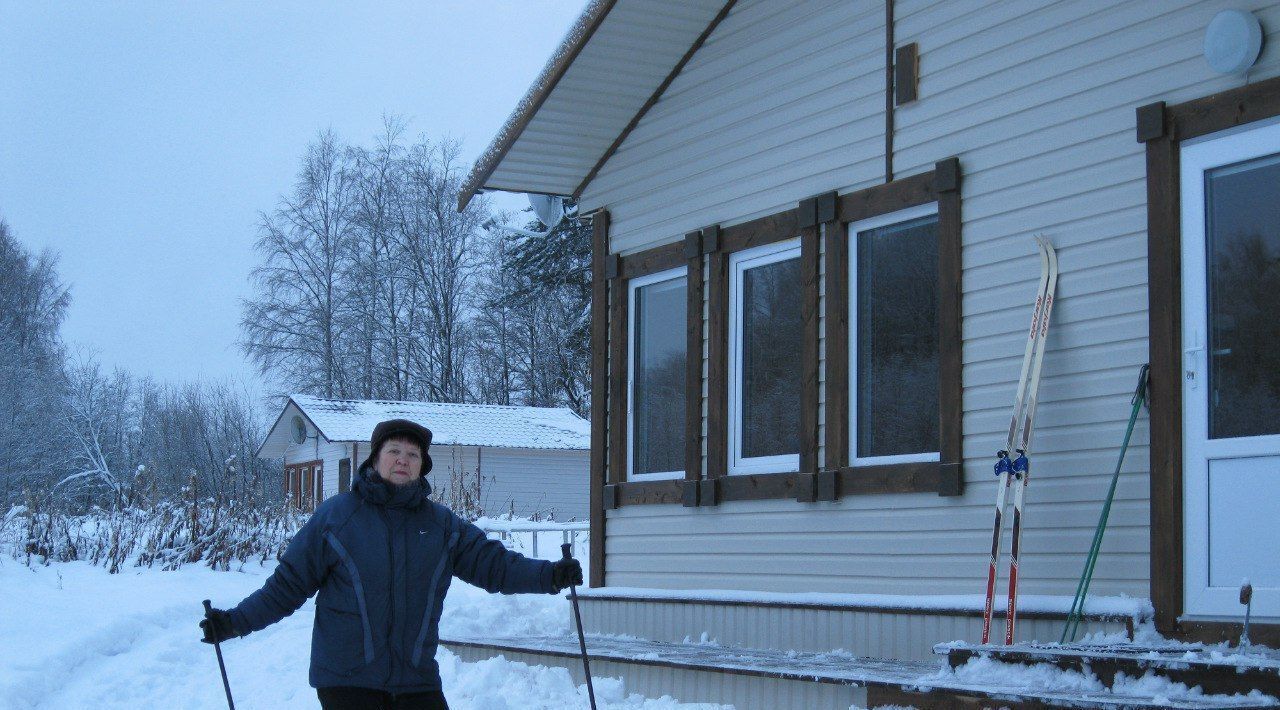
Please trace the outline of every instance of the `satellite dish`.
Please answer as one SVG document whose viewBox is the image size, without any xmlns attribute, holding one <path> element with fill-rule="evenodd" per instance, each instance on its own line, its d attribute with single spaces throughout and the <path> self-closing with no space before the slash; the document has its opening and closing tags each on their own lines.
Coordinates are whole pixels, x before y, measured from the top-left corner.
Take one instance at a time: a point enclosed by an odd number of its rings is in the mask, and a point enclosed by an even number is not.
<svg viewBox="0 0 1280 710">
<path fill-rule="evenodd" d="M 494 219 L 490 219 L 481 226 L 487 230 L 494 230 L 529 238 L 542 238 L 547 236 L 565 219 L 564 198 L 560 196 L 530 193 L 526 193 L 530 204 L 539 222 L 546 228 L 546 232 L 536 232 L 498 224 Z"/>
<path fill-rule="evenodd" d="M 528 198 L 532 208 L 539 222 L 549 229 L 554 229 L 564 218 L 563 198 L 559 196 L 529 193 Z"/>
<path fill-rule="evenodd" d="M 295 414 L 291 421 L 291 430 L 292 438 L 295 444 L 300 444 L 304 443 L 307 437 L 307 433 L 306 426 L 301 416 Z"/>
</svg>

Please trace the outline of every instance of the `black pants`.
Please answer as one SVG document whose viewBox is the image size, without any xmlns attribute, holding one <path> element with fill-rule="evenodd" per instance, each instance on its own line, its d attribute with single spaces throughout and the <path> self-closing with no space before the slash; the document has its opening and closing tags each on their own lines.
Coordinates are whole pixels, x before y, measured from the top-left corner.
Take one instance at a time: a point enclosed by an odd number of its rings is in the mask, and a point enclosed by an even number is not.
<svg viewBox="0 0 1280 710">
<path fill-rule="evenodd" d="M 432 691 L 417 693 L 402 693 L 396 694 L 372 689 L 352 687 L 328 687 L 316 689 L 323 710 L 448 710 L 448 706 L 442 691 Z"/>
</svg>

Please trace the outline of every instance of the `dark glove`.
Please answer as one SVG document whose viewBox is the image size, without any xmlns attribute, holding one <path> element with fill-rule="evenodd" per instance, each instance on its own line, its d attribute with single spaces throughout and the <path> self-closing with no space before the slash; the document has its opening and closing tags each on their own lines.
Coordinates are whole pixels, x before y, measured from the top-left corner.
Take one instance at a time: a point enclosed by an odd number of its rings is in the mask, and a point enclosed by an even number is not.
<svg viewBox="0 0 1280 710">
<path fill-rule="evenodd" d="M 214 608 L 209 611 L 207 618 L 201 621 L 199 625 L 203 631 L 203 637 L 201 641 L 205 643 L 219 643 L 240 636 L 234 627 L 230 613 Z"/>
<path fill-rule="evenodd" d="M 583 574 L 581 564 L 575 559 L 570 557 L 557 560 L 552 567 L 552 582 L 557 592 L 569 587 L 583 584 Z"/>
</svg>

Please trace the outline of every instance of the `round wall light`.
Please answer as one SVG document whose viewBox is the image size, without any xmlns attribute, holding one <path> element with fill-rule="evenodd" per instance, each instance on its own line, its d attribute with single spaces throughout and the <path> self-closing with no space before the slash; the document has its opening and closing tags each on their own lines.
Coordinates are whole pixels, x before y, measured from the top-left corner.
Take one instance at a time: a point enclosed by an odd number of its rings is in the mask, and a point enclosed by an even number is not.
<svg viewBox="0 0 1280 710">
<path fill-rule="evenodd" d="M 1204 55 L 1209 64 L 1215 71 L 1225 74 L 1240 74 L 1252 67 L 1260 54 L 1263 38 L 1262 28 L 1256 16 L 1244 10 L 1230 9 L 1218 12 L 1206 28 L 1204 43 Z"/>
</svg>

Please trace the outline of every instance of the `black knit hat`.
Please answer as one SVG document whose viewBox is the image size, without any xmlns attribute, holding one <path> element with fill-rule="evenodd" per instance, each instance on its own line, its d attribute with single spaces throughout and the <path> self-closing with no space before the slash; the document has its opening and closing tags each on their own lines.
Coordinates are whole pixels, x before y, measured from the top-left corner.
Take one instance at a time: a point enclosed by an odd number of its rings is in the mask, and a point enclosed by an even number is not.
<svg viewBox="0 0 1280 710">
<path fill-rule="evenodd" d="M 382 422 L 376 425 L 372 433 L 370 454 L 361 467 L 373 466 L 383 444 L 389 439 L 396 437 L 406 438 L 417 443 L 421 450 L 423 457 L 422 475 L 426 476 L 432 469 L 433 463 L 428 451 L 432 440 L 432 432 L 423 426 L 407 419 L 395 419 Z"/>
</svg>

